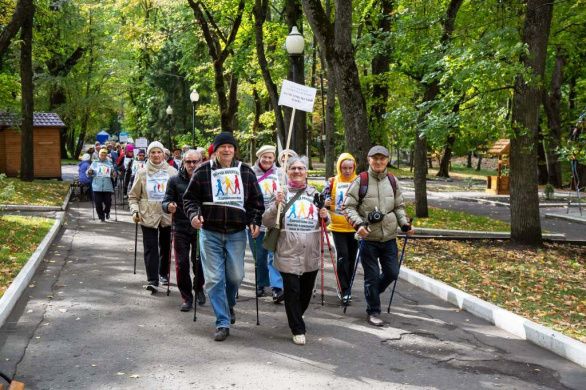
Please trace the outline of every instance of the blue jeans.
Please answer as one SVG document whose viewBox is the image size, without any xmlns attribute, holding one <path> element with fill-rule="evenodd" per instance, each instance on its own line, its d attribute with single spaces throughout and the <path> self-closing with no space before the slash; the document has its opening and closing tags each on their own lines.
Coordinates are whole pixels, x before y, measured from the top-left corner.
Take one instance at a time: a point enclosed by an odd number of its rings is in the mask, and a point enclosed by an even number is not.
<svg viewBox="0 0 586 390">
<path fill-rule="evenodd" d="M 399 272 L 399 266 L 397 258 L 398 251 L 397 247 L 396 238 L 385 242 L 364 241 L 361 249 L 360 258 L 364 272 L 364 289 L 367 306 L 367 312 L 369 315 L 380 314 L 381 310 L 380 296 L 391 283 L 392 281 L 397 279 Z"/>
<path fill-rule="evenodd" d="M 274 289 L 278 289 L 283 290 L 283 280 L 280 272 L 275 268 L 273 264 L 274 262 L 274 253 L 272 252 L 268 252 L 268 266 L 269 272 L 270 286 Z"/>
<path fill-rule="evenodd" d="M 267 260 L 269 252 L 262 245 L 265 232 L 261 232 L 256 239 L 256 244 L 252 255 L 256 255 L 257 281 L 257 287 L 260 288 L 268 287 L 270 284 L 269 275 L 269 271 L 267 263 Z M 253 248 L 253 240 L 249 230 L 247 230 L 249 243 L 252 251 Z"/>
<path fill-rule="evenodd" d="M 200 233 L 200 252 L 205 281 L 205 288 L 208 294 L 210 302 L 216 316 L 216 328 L 230 328 L 230 310 L 236 303 L 236 294 L 244 277 L 244 259 L 247 235 L 245 230 L 230 234 L 224 234 L 202 229 Z"/>
</svg>

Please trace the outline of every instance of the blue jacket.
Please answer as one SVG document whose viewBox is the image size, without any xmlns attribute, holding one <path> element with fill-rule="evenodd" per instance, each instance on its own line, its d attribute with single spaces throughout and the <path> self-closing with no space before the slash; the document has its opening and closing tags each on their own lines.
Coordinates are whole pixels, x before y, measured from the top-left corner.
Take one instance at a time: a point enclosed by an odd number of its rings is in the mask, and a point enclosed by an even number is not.
<svg viewBox="0 0 586 390">
<path fill-rule="evenodd" d="M 85 185 L 90 184 L 92 180 L 87 174 L 87 171 L 91 164 L 91 162 L 89 161 L 83 161 L 78 164 L 78 168 L 79 182 L 80 184 Z"/>
<path fill-rule="evenodd" d="M 99 160 L 95 160 L 97 161 L 93 161 L 89 168 L 93 170 L 93 173 L 87 175 L 93 177 L 92 186 L 92 190 L 95 192 L 114 192 L 112 180 L 112 176 L 114 173 L 114 168 L 111 161 L 107 160 L 103 162 Z M 106 174 L 106 176 L 101 176 L 98 171 L 100 169 Z"/>
</svg>

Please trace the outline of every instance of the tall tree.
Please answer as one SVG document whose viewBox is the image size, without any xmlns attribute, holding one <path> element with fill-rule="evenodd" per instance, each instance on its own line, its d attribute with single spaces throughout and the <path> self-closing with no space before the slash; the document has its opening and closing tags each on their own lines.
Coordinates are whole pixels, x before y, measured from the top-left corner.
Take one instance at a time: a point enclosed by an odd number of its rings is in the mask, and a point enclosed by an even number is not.
<svg viewBox="0 0 586 390">
<path fill-rule="evenodd" d="M 279 97 L 277 88 L 270 73 L 265 51 L 263 26 L 267 19 L 269 0 L 255 0 L 255 4 L 253 9 L 253 13 L 255 20 L 255 33 L 256 53 L 258 58 L 258 62 L 269 97 L 272 109 L 275 115 L 275 120 L 277 128 L 277 132 L 282 145 L 284 145 L 286 135 L 285 132 L 285 125 L 281 108 L 278 104 Z"/>
<path fill-rule="evenodd" d="M 28 17 L 29 8 L 30 1 L 26 0 L 19 0 L 16 5 L 15 10 L 9 23 L 5 27 L 0 34 L 0 58 L 2 58 L 5 52 L 8 48 L 13 38 L 17 34 L 21 27 Z"/>
<path fill-rule="evenodd" d="M 327 62 L 331 64 L 336 84 L 336 89 L 345 127 L 346 147 L 356 158 L 358 162 L 358 169 L 363 171 L 366 167 L 366 156 L 371 143 L 368 131 L 368 124 L 365 99 L 362 93 L 355 57 L 354 46 L 352 42 L 352 2 L 345 0 L 336 0 L 334 5 L 335 11 L 334 23 L 330 21 L 319 0 L 302 0 L 303 9 L 311 27 L 318 41 L 319 47 Z"/>
<path fill-rule="evenodd" d="M 32 57 L 33 33 L 33 26 L 35 7 L 32 0 L 22 0 L 24 16 L 21 27 L 21 59 L 20 66 L 22 99 L 21 103 L 22 111 L 21 136 L 21 151 L 20 178 L 24 181 L 32 181 L 34 177 L 34 153 L 33 134 L 34 92 Z"/>
<path fill-rule="evenodd" d="M 544 74 L 548 40 L 553 10 L 553 3 L 549 0 L 528 0 L 526 5 L 525 18 L 523 30 L 523 41 L 527 47 L 527 53 L 521 57 L 521 61 L 529 73 L 531 81 L 522 75 L 517 77 L 513 99 L 512 114 L 512 131 L 510 159 L 511 168 L 510 175 L 511 199 L 511 239 L 518 243 L 533 245 L 538 245 L 542 243 L 542 234 L 540 222 L 537 173 L 537 140 L 539 121 L 539 109 L 543 94 L 543 90 L 541 86 Z"/>
<path fill-rule="evenodd" d="M 241 0 L 239 1 L 234 15 L 230 15 L 233 19 L 227 35 L 225 35 L 212 14 L 205 4 L 201 1 L 188 0 L 189 4 L 193 11 L 194 15 L 202 30 L 206 42 L 208 46 L 208 50 L 213 62 L 215 80 L 214 84 L 216 91 L 221 117 L 221 130 L 232 132 L 237 128 L 236 119 L 236 115 L 238 107 L 238 99 L 237 95 L 238 87 L 238 75 L 233 72 L 225 72 L 225 62 L 232 51 L 232 45 L 234 42 L 241 24 L 244 11 L 245 1 Z"/>
</svg>

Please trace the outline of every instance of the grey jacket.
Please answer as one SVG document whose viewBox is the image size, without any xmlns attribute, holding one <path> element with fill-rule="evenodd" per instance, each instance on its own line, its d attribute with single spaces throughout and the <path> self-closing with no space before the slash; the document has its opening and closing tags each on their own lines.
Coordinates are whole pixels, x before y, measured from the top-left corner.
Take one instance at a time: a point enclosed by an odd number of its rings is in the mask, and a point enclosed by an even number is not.
<svg viewBox="0 0 586 390">
<path fill-rule="evenodd" d="M 320 240 L 321 238 L 319 222 L 316 222 L 314 231 L 308 232 L 301 232 L 284 229 L 283 225 L 278 241 L 274 259 L 274 265 L 279 271 L 298 275 L 317 270 L 320 263 Z M 263 225 L 269 228 L 276 226 L 277 206 L 274 200 L 263 214 Z M 313 199 L 316 189 L 310 186 L 303 190 L 306 195 Z M 329 222 L 329 217 L 325 224 Z M 316 213 L 320 212 L 316 209 Z"/>
<path fill-rule="evenodd" d="M 367 215 L 377 207 L 385 215 L 381 222 L 369 225 L 370 233 L 364 240 L 371 241 L 386 242 L 396 237 L 398 227 L 409 223 L 405 210 L 401 187 L 397 181 L 396 197 L 394 194 L 392 186 L 385 173 L 375 173 L 369 168 L 369 180 L 367 193 L 360 203 L 359 198 L 360 176 L 358 176 L 353 182 L 347 192 L 343 205 L 345 215 L 357 231 L 361 225 L 367 224 Z"/>
</svg>

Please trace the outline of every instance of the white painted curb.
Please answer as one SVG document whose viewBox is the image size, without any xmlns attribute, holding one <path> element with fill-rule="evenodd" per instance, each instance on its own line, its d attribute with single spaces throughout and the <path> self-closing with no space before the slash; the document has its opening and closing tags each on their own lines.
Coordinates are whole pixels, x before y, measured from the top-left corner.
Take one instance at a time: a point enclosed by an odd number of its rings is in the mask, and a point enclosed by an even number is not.
<svg viewBox="0 0 586 390">
<path fill-rule="evenodd" d="M 584 217 L 576 217 L 571 215 L 565 214 L 548 214 L 550 213 L 546 214 L 545 215 L 546 218 L 551 218 L 565 220 L 583 224 L 586 224 L 586 213 Z"/>
<path fill-rule="evenodd" d="M 436 235 L 465 237 L 478 238 L 501 238 L 506 239 L 510 238 L 511 234 L 510 232 L 500 232 L 480 231 L 458 230 L 427 228 L 415 227 L 417 234 L 426 235 Z M 542 233 L 543 238 L 565 239 L 566 238 L 565 234 L 555 233 Z M 396 232 L 400 233 L 400 229 Z"/>
<path fill-rule="evenodd" d="M 403 266 L 400 273 L 400 278 L 462 309 L 467 311 L 476 316 L 486 320 L 498 327 L 519 337 L 527 340 L 539 346 L 582 366 L 586 368 L 586 344 L 564 335 L 483 300 Z"/>
<path fill-rule="evenodd" d="M 0 327 L 4 324 L 17 302 L 25 291 L 47 251 L 57 235 L 64 221 L 65 213 L 59 212 L 53 225 L 43 240 L 13 281 L 0 300 Z"/>
</svg>

